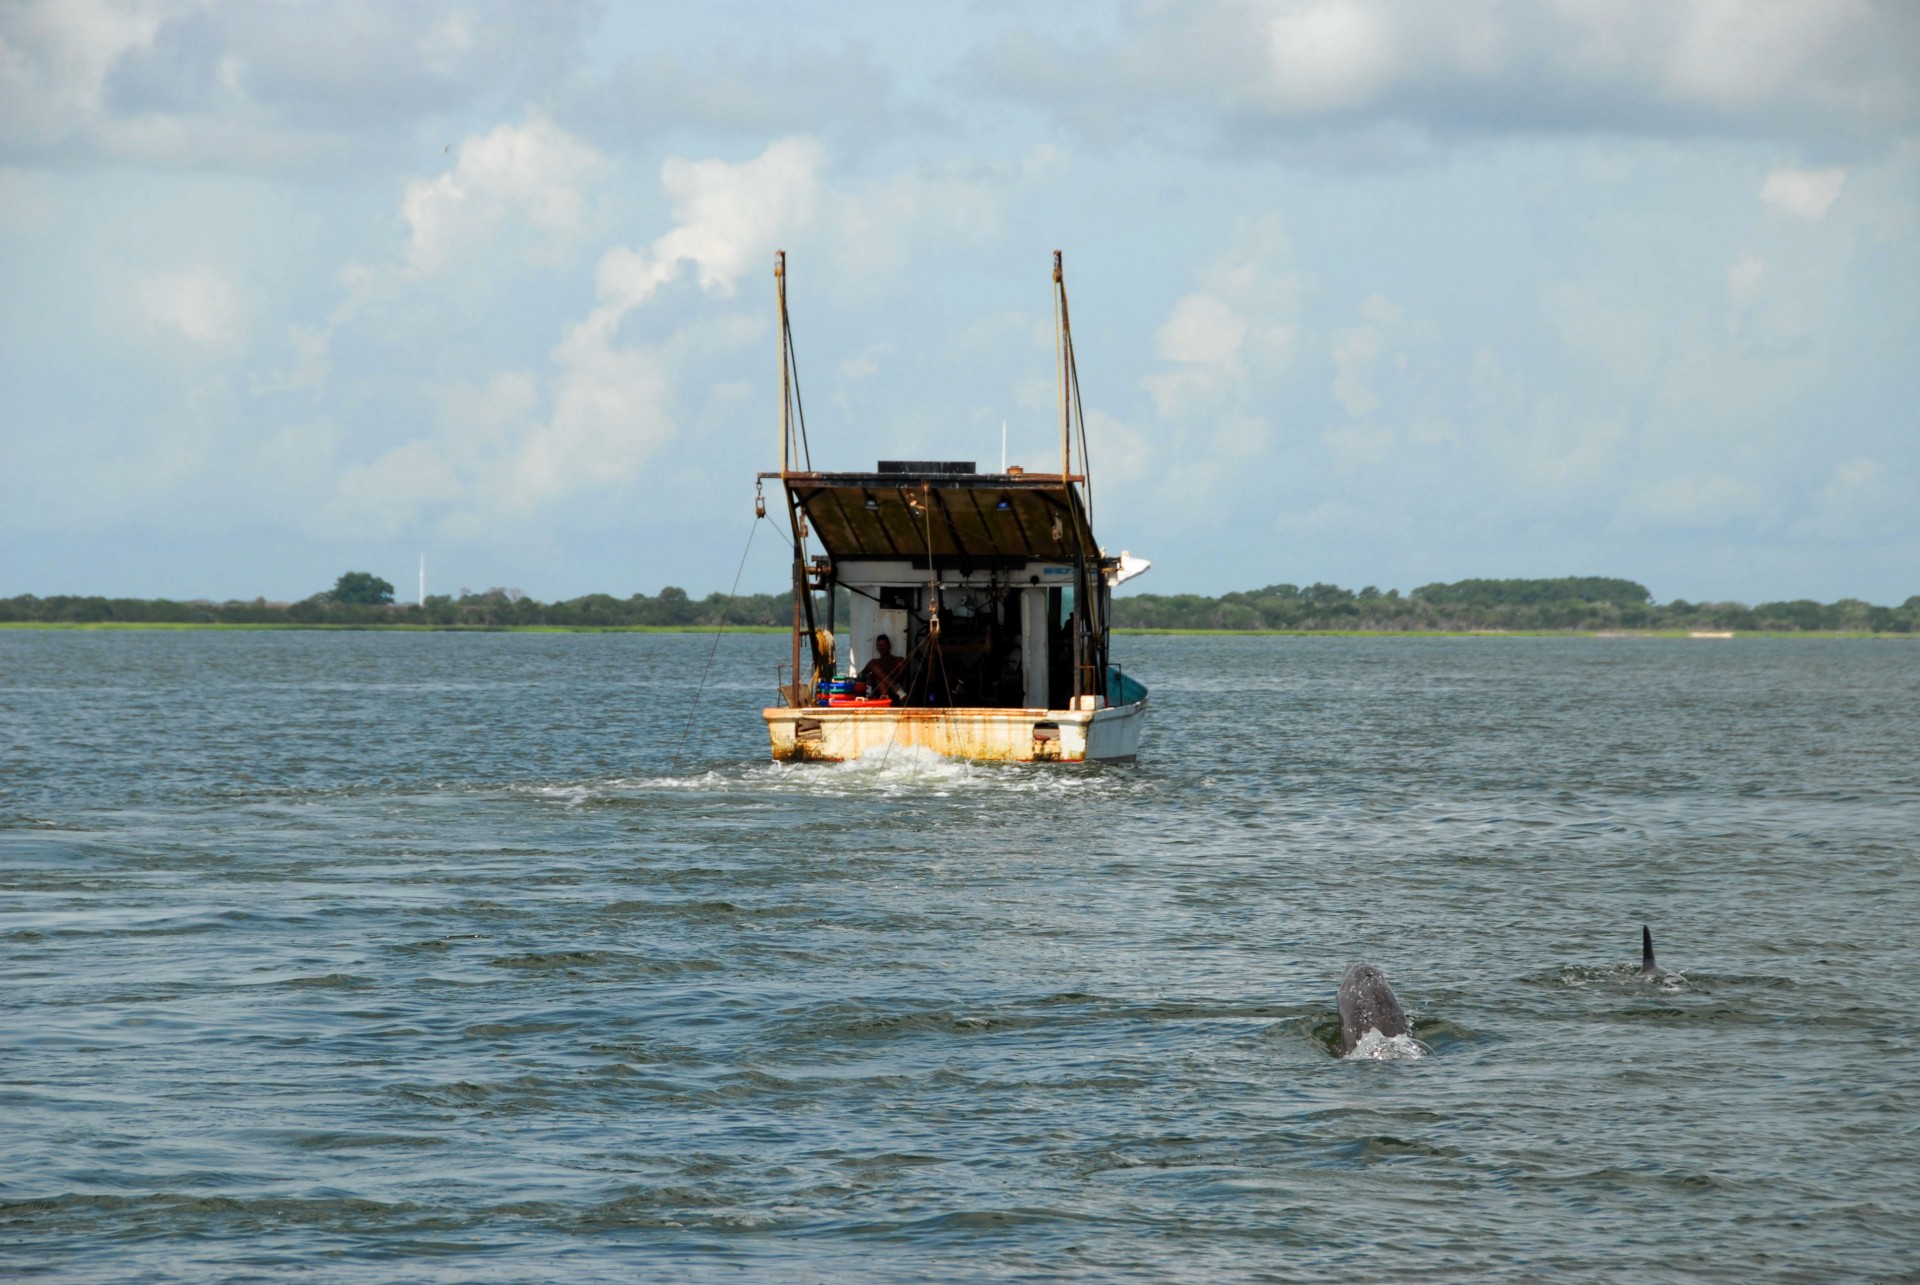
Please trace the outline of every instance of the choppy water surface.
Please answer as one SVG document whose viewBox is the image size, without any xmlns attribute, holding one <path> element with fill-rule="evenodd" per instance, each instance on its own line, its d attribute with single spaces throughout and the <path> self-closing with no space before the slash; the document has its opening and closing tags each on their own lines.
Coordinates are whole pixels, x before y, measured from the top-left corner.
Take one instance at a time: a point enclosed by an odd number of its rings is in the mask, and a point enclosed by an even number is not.
<svg viewBox="0 0 1920 1285">
<path fill-rule="evenodd" d="M 1913 1279 L 1920 1224 L 1920 873 L 1920 645 L 1822 641 L 1125 639 L 1117 651 L 1156 702 L 1138 764 L 1074 769 L 971 766 L 908 757 L 829 768 L 770 765 L 758 716 L 783 639 L 727 637 L 697 702 L 706 637 L 0 632 L 0 1271 L 74 1278 L 563 1279 L 627 1278 L 1324 1278 Z M 1432 1055 L 1392 1062 L 1338 1061 L 1325 1047 L 1341 968 L 1364 956 L 1387 970 Z M 1681 984 L 1633 981 L 1643 920 Z"/>
</svg>

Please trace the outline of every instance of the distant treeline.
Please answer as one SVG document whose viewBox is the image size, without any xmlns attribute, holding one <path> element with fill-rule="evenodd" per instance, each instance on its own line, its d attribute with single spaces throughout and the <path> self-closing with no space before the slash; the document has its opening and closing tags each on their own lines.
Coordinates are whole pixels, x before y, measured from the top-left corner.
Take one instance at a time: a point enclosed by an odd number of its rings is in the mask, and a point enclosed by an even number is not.
<svg viewBox="0 0 1920 1285">
<path fill-rule="evenodd" d="M 1115 626 L 1154 629 L 1456 631 L 1489 630 L 1637 630 L 1854 631 L 1910 633 L 1920 629 L 1920 595 L 1912 596 L 1896 609 L 1847 598 L 1831 604 L 1802 600 L 1748 605 L 1730 602 L 1656 604 L 1643 584 L 1600 576 L 1550 579 L 1472 580 L 1424 585 L 1406 595 L 1369 586 L 1356 591 L 1321 582 L 1303 588 L 1287 583 L 1215 597 L 1138 595 L 1114 600 Z"/>
<path fill-rule="evenodd" d="M 1504 630 L 1699 630 L 1920 633 L 1920 594 L 1893 608 L 1847 598 L 1828 605 L 1804 600 L 1748 605 L 1730 602 L 1656 604 L 1645 586 L 1623 579 L 1584 577 L 1530 580 L 1471 580 L 1422 586 L 1405 595 L 1368 586 L 1357 591 L 1319 582 L 1304 588 L 1286 583 L 1219 596 L 1142 594 L 1113 600 L 1114 626 L 1145 629 L 1443 631 Z M 791 598 L 783 593 L 694 598 L 671 585 L 653 596 L 596 594 L 545 604 L 510 589 L 429 597 L 424 605 L 344 600 L 333 591 L 288 604 L 264 600 L 212 602 L 65 596 L 0 598 L 0 622 L 377 625 L 448 627 L 652 627 L 785 626 L 792 618 Z"/>
<path fill-rule="evenodd" d="M 791 598 L 787 593 L 728 596 L 717 592 L 695 601 L 683 589 L 669 586 L 654 597 L 639 593 L 623 599 L 600 593 L 546 604 L 510 589 L 496 589 L 454 597 L 429 595 L 424 605 L 342 601 L 327 592 L 296 602 L 141 599 L 57 595 L 41 598 L 30 595 L 0 600 L 0 622 L 89 623 L 268 624 L 463 627 L 543 626 L 562 627 L 711 627 L 719 624 L 771 626 L 791 623 Z"/>
</svg>

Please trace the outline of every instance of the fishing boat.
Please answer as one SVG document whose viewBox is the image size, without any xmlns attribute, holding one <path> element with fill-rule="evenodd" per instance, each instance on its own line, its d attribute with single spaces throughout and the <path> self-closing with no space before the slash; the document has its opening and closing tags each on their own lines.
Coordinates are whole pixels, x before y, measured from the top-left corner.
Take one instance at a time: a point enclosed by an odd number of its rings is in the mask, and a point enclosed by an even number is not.
<svg viewBox="0 0 1920 1285">
<path fill-rule="evenodd" d="M 913 748 L 964 759 L 1063 763 L 1130 760 L 1138 754 L 1148 690 L 1110 659 L 1111 590 L 1151 565 L 1127 552 L 1110 556 L 1095 540 L 1085 432 L 1060 254 L 1053 265 L 1060 406 L 1060 469 L 1040 474 L 1003 463 L 999 472 L 980 472 L 972 461 L 884 460 L 864 473 L 815 471 L 810 458 L 788 312 L 784 251 L 776 257 L 781 382 L 780 469 L 758 475 L 760 486 L 775 480 L 784 494 L 794 552 L 791 659 L 776 672 L 777 703 L 763 711 L 775 760 L 842 761 Z"/>
</svg>

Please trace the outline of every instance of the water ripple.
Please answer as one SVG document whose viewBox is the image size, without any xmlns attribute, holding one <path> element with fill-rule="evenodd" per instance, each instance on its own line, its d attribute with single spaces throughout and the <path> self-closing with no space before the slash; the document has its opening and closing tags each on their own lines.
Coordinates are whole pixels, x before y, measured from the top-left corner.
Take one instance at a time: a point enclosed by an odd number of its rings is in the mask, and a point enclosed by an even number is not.
<svg viewBox="0 0 1920 1285">
<path fill-rule="evenodd" d="M 1307 1280 L 1416 1270 L 1435 1277 L 1804 1280 L 1898 1276 L 1920 1221 L 1910 936 L 1920 908 L 1920 672 L 1907 647 L 1812 640 L 1719 647 L 1556 640 L 1125 639 L 1126 662 L 1155 692 L 1141 761 L 1070 769 L 954 763 L 911 753 L 835 767 L 768 763 L 757 708 L 779 639 L 723 638 L 714 686 L 689 692 L 711 640 L 663 635 L 0 634 L 0 1140 L 0 1252 L 12 1272 L 82 1280 L 608 1278 Z M 1337 977 L 1357 957 L 1389 973 L 1429 1056 L 1388 1062 L 1338 1058 Z M 1653 986 L 1635 976 L 1643 921 L 1675 976 Z"/>
</svg>

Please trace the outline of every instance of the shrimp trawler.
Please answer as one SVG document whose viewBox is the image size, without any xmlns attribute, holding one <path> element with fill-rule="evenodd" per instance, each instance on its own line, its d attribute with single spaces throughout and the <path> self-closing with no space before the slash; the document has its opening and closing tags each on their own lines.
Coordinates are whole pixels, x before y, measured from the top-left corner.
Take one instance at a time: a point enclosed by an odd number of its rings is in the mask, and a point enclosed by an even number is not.
<svg viewBox="0 0 1920 1285">
<path fill-rule="evenodd" d="M 811 467 L 787 308 L 784 251 L 776 257 L 782 395 L 780 471 L 759 474 L 760 483 L 777 479 L 784 492 L 794 547 L 792 661 L 778 670 L 778 705 L 764 710 L 774 759 L 840 761 L 912 747 L 966 759 L 1065 762 L 1128 760 L 1139 750 L 1147 690 L 1109 660 L 1110 591 L 1151 565 L 1126 553 L 1110 557 L 1094 539 L 1085 436 L 1060 254 L 1053 263 L 1060 397 L 1060 472 L 1035 474 L 1014 466 L 983 474 L 969 461 L 880 461 L 872 472 L 820 472 Z M 844 596 L 848 620 L 836 619 Z"/>
</svg>

